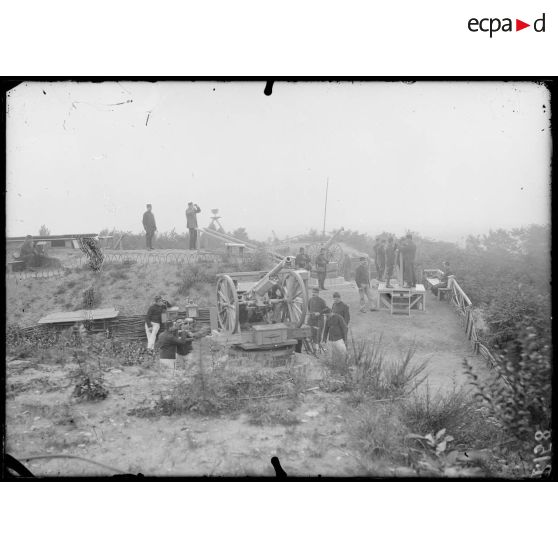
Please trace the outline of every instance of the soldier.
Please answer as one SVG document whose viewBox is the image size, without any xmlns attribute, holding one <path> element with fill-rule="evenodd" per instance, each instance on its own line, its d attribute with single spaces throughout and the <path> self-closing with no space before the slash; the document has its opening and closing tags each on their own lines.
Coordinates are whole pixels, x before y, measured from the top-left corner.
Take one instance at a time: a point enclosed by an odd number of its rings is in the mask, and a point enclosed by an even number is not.
<svg viewBox="0 0 558 558">
<path fill-rule="evenodd" d="M 312 295 L 308 303 L 308 314 L 307 323 L 312 329 L 312 340 L 317 351 L 318 350 L 321 337 L 321 332 L 323 325 L 322 313 L 327 306 L 324 300 L 319 295 L 319 288 L 313 286 L 312 291 Z"/>
<path fill-rule="evenodd" d="M 347 327 L 350 321 L 350 314 L 349 307 L 341 300 L 341 296 L 339 292 L 333 292 L 333 299 L 332 312 L 340 315 L 344 320 L 347 325 Z"/>
<path fill-rule="evenodd" d="M 152 242 L 154 235 L 157 230 L 155 218 L 152 212 L 152 207 L 151 203 L 146 205 L 146 210 L 143 215 L 143 226 L 146 233 L 146 246 L 147 250 L 153 250 Z"/>
<path fill-rule="evenodd" d="M 332 311 L 328 308 L 325 308 L 323 312 L 326 319 L 324 328 L 323 339 L 324 344 L 329 340 L 332 344 L 332 357 L 335 363 L 342 364 L 345 362 L 347 354 L 347 338 L 348 328 L 342 316 Z"/>
<path fill-rule="evenodd" d="M 198 226 L 197 219 L 197 213 L 200 213 L 201 211 L 200 207 L 192 202 L 189 202 L 185 214 L 186 214 L 187 226 L 189 233 L 189 250 L 195 250 L 197 245 L 197 230 Z"/>
<path fill-rule="evenodd" d="M 387 243 L 385 250 L 386 277 L 386 288 L 390 288 L 390 281 L 393 274 L 394 267 L 397 247 L 392 236 L 390 236 Z"/>
<path fill-rule="evenodd" d="M 327 271 L 328 260 L 327 260 L 324 248 L 321 248 L 319 254 L 317 257 L 315 262 L 318 279 L 319 288 L 322 290 L 327 290 L 325 287 L 325 282 Z"/>
<path fill-rule="evenodd" d="M 370 311 L 376 311 L 376 306 L 372 299 L 370 291 L 370 280 L 367 262 L 365 257 L 360 257 L 360 262 L 355 272 L 355 279 L 360 296 L 360 312 L 366 312 L 366 306 L 365 295 L 370 305 Z"/>
<path fill-rule="evenodd" d="M 378 277 L 378 281 L 383 281 L 386 269 L 386 247 L 387 243 L 385 238 L 382 238 L 379 246 L 377 250 Z"/>
<path fill-rule="evenodd" d="M 148 309 L 145 320 L 145 329 L 148 342 L 147 346 L 148 352 L 153 353 L 156 339 L 162 323 L 162 313 L 170 304 L 159 295 L 155 297 L 154 302 Z"/>
<path fill-rule="evenodd" d="M 381 241 L 380 236 L 376 237 L 375 244 L 374 243 L 373 248 L 374 260 L 378 279 L 379 281 L 381 277 L 380 268 L 380 260 L 379 253 L 381 249 Z"/>
<path fill-rule="evenodd" d="M 402 262 L 403 266 L 402 273 L 404 286 L 412 288 L 416 287 L 415 266 L 416 244 L 412 241 L 412 236 L 409 232 L 400 244 L 400 250 L 402 257 Z"/>
</svg>

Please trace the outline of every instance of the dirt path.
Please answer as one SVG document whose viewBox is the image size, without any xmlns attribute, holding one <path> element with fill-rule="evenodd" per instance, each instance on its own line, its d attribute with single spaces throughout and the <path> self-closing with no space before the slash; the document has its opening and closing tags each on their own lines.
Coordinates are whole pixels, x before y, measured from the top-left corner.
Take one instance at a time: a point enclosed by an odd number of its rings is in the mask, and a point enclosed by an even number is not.
<svg viewBox="0 0 558 558">
<path fill-rule="evenodd" d="M 391 315 L 387 309 L 364 313 L 359 312 L 359 296 L 355 284 L 351 283 L 335 289 L 331 288 L 321 294 L 330 307 L 334 290 L 339 291 L 344 301 L 349 305 L 351 312 L 350 329 L 355 340 L 382 336 L 382 346 L 386 349 L 388 357 L 396 358 L 405 354 L 410 345 L 414 343 L 416 347 L 416 360 L 421 361 L 428 358 L 429 364 L 427 369 L 430 388 L 436 389 L 450 389 L 454 381 L 461 386 L 466 380 L 462 370 L 463 358 L 467 358 L 477 371 L 482 373 L 486 371 L 486 366 L 482 358 L 473 354 L 472 348 L 453 309 L 447 302 L 439 301 L 430 293 L 426 293 L 426 312 L 413 310 L 410 317 L 405 315 Z M 375 300 L 378 290 L 371 289 Z"/>
</svg>

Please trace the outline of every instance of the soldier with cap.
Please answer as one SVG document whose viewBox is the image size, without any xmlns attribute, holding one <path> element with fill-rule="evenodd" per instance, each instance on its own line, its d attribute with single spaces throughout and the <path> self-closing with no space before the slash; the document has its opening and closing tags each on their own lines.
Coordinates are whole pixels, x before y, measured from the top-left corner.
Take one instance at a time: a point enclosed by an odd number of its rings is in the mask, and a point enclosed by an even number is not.
<svg viewBox="0 0 558 558">
<path fill-rule="evenodd" d="M 147 312 L 145 320 L 145 329 L 148 343 L 147 346 L 148 352 L 153 352 L 156 339 L 162 323 L 162 314 L 165 309 L 171 305 L 159 295 L 157 295 L 154 300 L 154 304 L 150 306 Z"/>
<path fill-rule="evenodd" d="M 332 312 L 336 313 L 342 317 L 347 325 L 349 324 L 350 320 L 350 314 L 349 307 L 341 300 L 341 296 L 339 292 L 333 292 L 333 299 Z"/>
<path fill-rule="evenodd" d="M 321 290 L 327 290 L 325 287 L 325 281 L 327 273 L 327 268 L 328 262 L 324 248 L 322 248 L 316 258 L 315 262 L 318 279 L 318 285 Z"/>
<path fill-rule="evenodd" d="M 197 213 L 200 213 L 201 211 L 200 207 L 192 202 L 188 202 L 188 206 L 185 212 L 186 216 L 188 232 L 189 232 L 189 250 L 196 250 L 197 238 L 197 230 L 198 226 L 197 219 Z"/>
<path fill-rule="evenodd" d="M 370 277 L 366 257 L 360 257 L 360 262 L 355 272 L 355 279 L 360 297 L 360 312 L 366 312 L 366 306 L 365 295 L 370 305 L 370 311 L 376 311 L 375 303 L 373 301 L 370 291 Z"/>
<path fill-rule="evenodd" d="M 325 323 L 323 335 L 323 342 L 326 343 L 330 340 L 332 347 L 332 357 L 334 362 L 341 363 L 345 361 L 347 354 L 347 340 L 348 328 L 346 323 L 342 316 L 332 311 L 328 308 L 325 308 L 323 312 L 326 320 Z"/>
<path fill-rule="evenodd" d="M 153 250 L 152 244 L 154 235 L 157 230 L 155 218 L 154 214 L 152 212 L 152 207 L 151 203 L 146 205 L 146 210 L 143 215 L 142 223 L 146 234 L 146 246 L 147 250 Z"/>
<path fill-rule="evenodd" d="M 312 295 L 308 303 L 308 314 L 307 323 L 312 329 L 312 340 L 317 350 L 320 342 L 323 325 L 323 312 L 327 306 L 326 302 L 319 296 L 319 288 L 313 286 Z"/>
</svg>

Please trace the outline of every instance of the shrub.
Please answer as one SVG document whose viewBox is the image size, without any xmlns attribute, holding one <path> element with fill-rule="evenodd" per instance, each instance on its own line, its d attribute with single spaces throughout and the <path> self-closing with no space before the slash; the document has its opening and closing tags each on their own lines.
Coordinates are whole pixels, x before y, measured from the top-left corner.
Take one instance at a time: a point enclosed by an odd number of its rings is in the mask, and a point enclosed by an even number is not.
<svg viewBox="0 0 558 558">
<path fill-rule="evenodd" d="M 211 284 L 215 283 L 216 279 L 216 275 L 214 270 L 203 267 L 200 265 L 194 265 L 184 269 L 180 276 L 181 280 L 178 289 L 179 295 L 186 296 L 190 294 L 190 290 L 197 285 L 210 283 Z"/>
<path fill-rule="evenodd" d="M 521 335 L 519 339 L 498 357 L 498 364 L 487 379 L 483 379 L 474 373 L 472 368 L 465 360 L 464 365 L 466 374 L 470 377 L 478 398 L 487 405 L 493 418 L 501 425 L 508 435 L 512 436 L 520 443 L 529 443 L 533 440 L 536 430 L 550 430 L 551 420 L 551 385 L 552 375 L 550 346 L 545 339 L 540 339 L 534 327 L 528 327 Z"/>
<path fill-rule="evenodd" d="M 387 360 L 382 347 L 382 338 L 370 340 L 352 341 L 349 353 L 349 358 L 346 366 L 340 366 L 335 363 L 327 362 L 330 372 L 323 382 L 323 387 L 328 391 L 353 391 L 354 402 L 362 401 L 370 397 L 379 399 L 388 398 L 394 399 L 404 397 L 415 390 L 424 381 L 425 377 L 421 377 L 427 366 L 428 362 L 412 363 L 417 349 L 412 345 L 401 359 Z"/>
<path fill-rule="evenodd" d="M 402 401 L 399 407 L 399 414 L 404 424 L 414 433 L 435 432 L 445 429 L 453 435 L 456 444 L 466 447 L 485 447 L 501 439 L 501 430 L 498 425 L 487 420 L 487 409 L 475 401 L 469 392 L 464 388 L 458 388 L 454 385 L 452 390 L 448 392 L 438 391 L 432 395 L 428 383 L 424 391 L 415 393 L 408 400 Z"/>
</svg>

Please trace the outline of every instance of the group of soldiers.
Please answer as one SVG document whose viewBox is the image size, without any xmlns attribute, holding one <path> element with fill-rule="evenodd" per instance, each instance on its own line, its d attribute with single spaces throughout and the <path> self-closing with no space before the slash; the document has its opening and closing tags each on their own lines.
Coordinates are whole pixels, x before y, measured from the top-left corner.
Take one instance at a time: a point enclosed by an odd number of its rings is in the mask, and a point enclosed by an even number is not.
<svg viewBox="0 0 558 558">
<path fill-rule="evenodd" d="M 403 283 L 402 287 L 412 288 L 416 287 L 415 260 L 417 246 L 412 239 L 412 235 L 409 233 L 397 241 L 394 236 L 384 237 L 377 237 L 373 248 L 375 263 L 379 281 L 386 281 L 386 288 L 391 287 L 391 281 L 396 263 L 401 255 Z"/>
<path fill-rule="evenodd" d="M 194 251 L 197 247 L 197 235 L 198 229 L 197 214 L 201 212 L 201 208 L 196 204 L 192 202 L 188 202 L 188 206 L 185 211 L 186 220 L 186 224 L 189 234 L 189 249 Z M 142 218 L 142 222 L 146 236 L 146 250 L 153 250 L 153 239 L 157 230 L 155 216 L 152 211 L 152 205 L 148 203 Z"/>
</svg>

